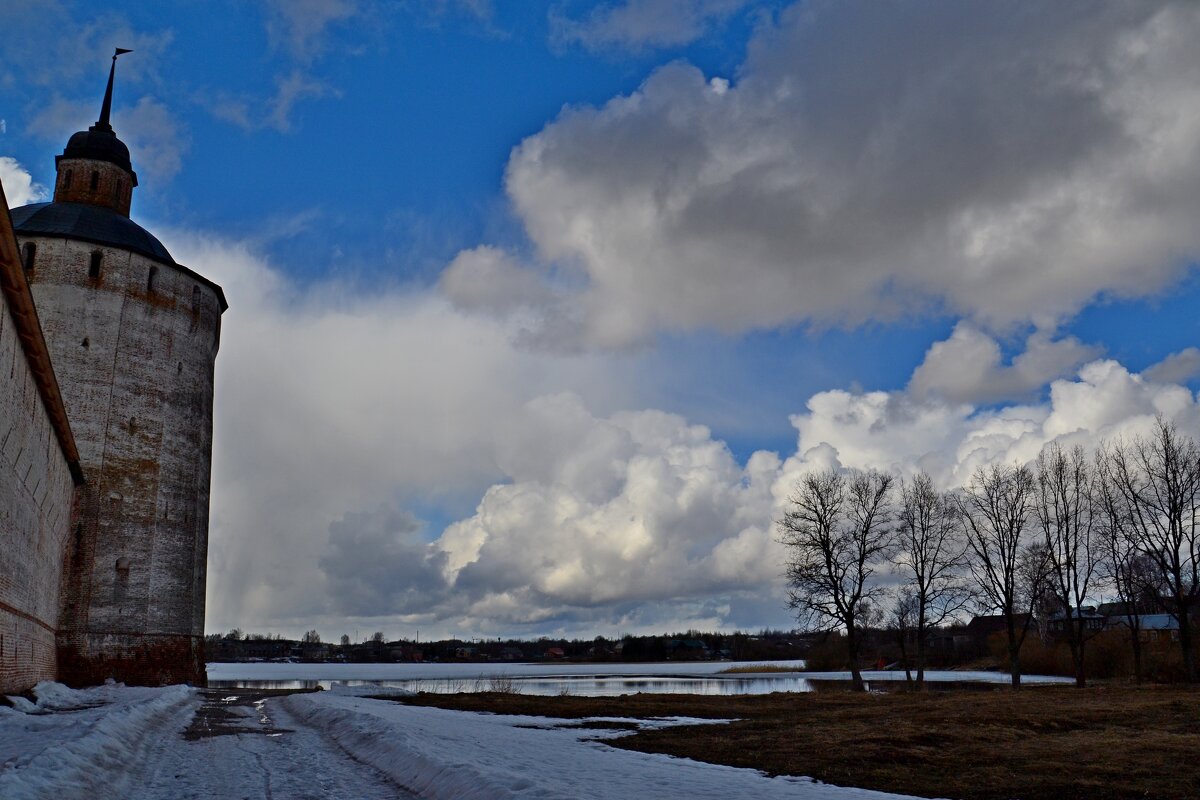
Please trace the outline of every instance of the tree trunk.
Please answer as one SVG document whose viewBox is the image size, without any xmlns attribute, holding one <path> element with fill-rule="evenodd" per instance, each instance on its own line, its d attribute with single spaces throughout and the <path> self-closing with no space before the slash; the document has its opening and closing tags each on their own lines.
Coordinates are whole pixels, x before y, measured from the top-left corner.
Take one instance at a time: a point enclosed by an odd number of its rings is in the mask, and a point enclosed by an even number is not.
<svg viewBox="0 0 1200 800">
<path fill-rule="evenodd" d="M 1008 649 L 1009 651 L 1009 665 L 1011 677 L 1011 685 L 1014 690 L 1019 689 L 1021 685 L 1021 679 L 1019 659 L 1020 644 L 1017 637 L 1015 627 L 1015 622 L 1011 613 L 1007 618 Z"/>
<path fill-rule="evenodd" d="M 1142 652 L 1139 627 L 1131 625 L 1129 629 L 1131 637 L 1131 644 L 1134 662 L 1134 667 L 1135 683 L 1140 684 L 1143 682 Z"/>
<path fill-rule="evenodd" d="M 926 643 L 927 635 L 925 631 L 919 629 L 917 634 L 916 643 L 916 657 L 917 677 L 916 681 L 918 690 L 924 689 L 925 683 Z"/>
<path fill-rule="evenodd" d="M 1073 619 L 1068 617 L 1067 622 L 1071 626 L 1068 641 L 1071 654 L 1075 680 L 1077 688 L 1086 688 L 1086 681 L 1084 658 L 1084 640 L 1082 626 L 1076 626 Z"/>
<path fill-rule="evenodd" d="M 1197 674 L 1193 649 L 1192 632 L 1190 616 L 1190 604 L 1186 604 L 1177 600 L 1176 607 L 1178 612 L 1179 630 L 1179 638 L 1185 675 L 1188 682 L 1194 684 L 1197 680 Z"/>
<path fill-rule="evenodd" d="M 847 644 L 852 682 L 852 690 L 860 692 L 865 691 L 865 686 L 859 665 L 859 645 L 857 633 L 853 625 L 847 625 Z"/>
<path fill-rule="evenodd" d="M 1075 670 L 1076 684 L 1077 688 L 1086 688 L 1086 674 L 1084 642 L 1081 636 L 1080 640 L 1077 644 L 1072 653 L 1075 664 Z"/>
<path fill-rule="evenodd" d="M 907 632 L 901 631 L 898 637 L 901 653 L 901 657 L 906 679 L 906 683 L 912 684 L 913 680 L 908 658 L 907 645 Z"/>
</svg>

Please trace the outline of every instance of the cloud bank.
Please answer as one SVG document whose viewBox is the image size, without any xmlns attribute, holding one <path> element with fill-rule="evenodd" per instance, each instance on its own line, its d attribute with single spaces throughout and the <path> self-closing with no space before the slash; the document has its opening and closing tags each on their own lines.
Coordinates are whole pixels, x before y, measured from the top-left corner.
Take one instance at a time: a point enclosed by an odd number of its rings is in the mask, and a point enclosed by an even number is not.
<svg viewBox="0 0 1200 800">
<path fill-rule="evenodd" d="M 1056 333 L 1057 325 L 1098 296 L 1153 294 L 1179 278 L 1199 250 L 1200 57 L 1190 43 L 1200 31 L 1200 8 L 1178 3 L 1034 6 L 951 8 L 818 2 L 794 7 L 754 38 L 745 65 L 728 81 L 677 62 L 655 71 L 638 91 L 598 107 L 571 108 L 512 151 L 505 188 L 535 250 L 532 261 L 487 244 L 459 253 L 433 288 L 365 292 L 336 283 L 297 293 L 267 262 L 235 244 L 186 237 L 174 247 L 185 262 L 225 282 L 233 304 L 221 361 L 210 614 L 218 626 L 260 619 L 297 630 L 324 622 L 479 634 L 761 624 L 783 620 L 780 554 L 771 529 L 798 475 L 815 465 L 929 471 L 942 486 L 958 485 L 981 463 L 1032 459 L 1048 441 L 1092 443 L 1143 429 L 1160 414 L 1198 432 L 1195 395 L 1183 385 L 1200 363 L 1188 349 L 1137 375 L 1089 343 Z M 655 384 L 623 350 L 662 334 L 886 321 L 931 311 L 963 317 L 948 339 L 932 344 L 905 384 L 890 391 L 827 390 L 797 403 L 795 448 L 738 458 L 709 428 L 641 402 Z M 1020 352 L 1006 359 L 998 335 L 1032 328 Z M 416 505 L 438 506 L 459 511 L 433 520 Z"/>
<path fill-rule="evenodd" d="M 507 169 L 506 188 L 542 260 L 581 275 L 578 336 L 593 346 L 621 347 L 664 331 L 715 329 L 732 333 L 795 324 L 850 325 L 936 311 L 959 314 L 991 329 L 1032 322 L 1051 327 L 1100 295 L 1142 296 L 1178 280 L 1200 248 L 1200 50 L 1200 6 L 1184 2 L 941 6 L 921 3 L 798 3 L 752 40 L 749 57 L 732 81 L 710 79 L 685 62 L 658 68 L 636 92 L 596 107 L 574 107 L 516 148 Z"/>
<path fill-rule="evenodd" d="M 604 410 L 635 404 L 636 363 L 600 355 L 563 359 L 515 347 L 511 330 L 495 321 L 459 312 L 435 292 L 331 282 L 299 290 L 246 243 L 153 226 L 176 259 L 223 285 L 231 304 L 223 322 L 223 347 L 218 360 L 212 520 L 210 613 L 217 627 L 249 626 L 248 620 L 274 620 L 277 625 L 333 613 L 324 600 L 329 580 L 319 565 L 323 557 L 341 563 L 328 552 L 330 525 L 342 519 L 349 526 L 381 506 L 413 503 L 469 510 L 487 487 L 506 477 L 496 458 L 508 426 L 532 397 L 572 390 Z"/>
<path fill-rule="evenodd" d="M 745 65 L 726 79 L 678 62 L 656 70 L 637 92 L 596 107 L 570 108 L 511 153 L 505 187 L 532 246 L 532 259 L 486 244 L 459 253 L 434 287 L 360 286 L 338 279 L 300 289 L 251 245 L 193 232 L 159 231 L 178 260 L 223 284 L 230 301 L 219 362 L 209 595 L 209 626 L 340 633 L 350 627 L 469 635 L 748 626 L 783 623 L 780 553 L 771 528 L 799 474 L 815 465 L 929 471 L 942 486 L 956 485 L 981 463 L 1032 459 L 1047 442 L 1084 443 L 1143 430 L 1158 413 L 1200 434 L 1195 395 L 1184 384 L 1200 371 L 1200 355 L 1189 347 L 1138 374 L 1055 326 L 1098 296 L 1153 294 L 1177 280 L 1200 251 L 1200 100 L 1200 7 L 1182 3 L 942 7 L 815 2 L 795 6 L 755 36 Z M 888 321 L 933 311 L 963 317 L 949 337 L 930 346 L 907 380 L 887 391 L 829 389 L 795 401 L 795 446 L 738 457 L 710 428 L 647 401 L 667 378 L 648 373 L 631 349 L 662 335 Z M 361 4 L 329 0 L 312 20 L 278 16 L 277 42 L 305 77 L 309 66 L 296 52 L 353 17 Z M 669 4 L 635 0 L 601 7 L 592 22 L 604 29 Z M 5 188 L 26 201 L 40 192 L 17 163 L 0 162 Z M 694 2 L 696 25 L 709 25 L 740 4 Z M 999 342 L 1014 330 L 1033 331 L 1010 359 Z M 656 42 L 648 22 L 625 40 Z"/>
<path fill-rule="evenodd" d="M 1100 348 L 1084 344 L 1074 337 L 1055 338 L 1043 331 L 1036 332 L 1027 339 L 1024 350 L 1008 365 L 1003 364 L 1002 349 L 997 341 L 969 323 L 959 322 L 948 340 L 936 342 L 929 348 L 922 363 L 914 371 L 908 387 L 910 393 L 918 399 L 936 397 L 953 402 L 977 404 L 1029 399 L 1039 393 L 1052 380 L 1070 375 L 1082 364 L 1100 355 Z"/>
<path fill-rule="evenodd" d="M 299 632 L 315 625 L 331 637 L 352 629 L 479 635 L 514 633 L 627 631 L 785 624 L 779 550 L 772 526 L 801 471 L 827 465 L 929 472 L 944 487 L 960 483 L 981 463 L 1032 459 L 1048 441 L 1088 443 L 1145 429 L 1158 413 L 1200 433 L 1195 397 L 1189 389 L 1162 378 L 1192 357 L 1185 350 L 1139 375 L 1071 340 L 1050 340 L 1036 333 L 1009 363 L 992 361 L 947 385 L 930 377 L 948 353 L 994 352 L 995 341 L 964 325 L 932 348 L 907 385 L 890 392 L 832 390 L 814 393 L 791 419 L 797 437 L 790 453 L 759 451 L 741 460 L 709 429 L 676 414 L 642 406 L 636 391 L 654 382 L 627 359 L 612 355 L 557 356 L 520 347 L 497 318 L 455 310 L 432 288 L 363 292 L 335 282 L 299 291 L 263 258 L 239 243 L 175 232 L 164 237 L 179 260 L 223 283 L 231 300 L 219 363 L 209 611 L 212 628 L 263 628 Z M 1063 372 L 1040 401 L 980 406 L 960 398 L 996 396 L 997 388 Z M 462 512 L 433 521 L 421 518 L 438 498 Z"/>
</svg>

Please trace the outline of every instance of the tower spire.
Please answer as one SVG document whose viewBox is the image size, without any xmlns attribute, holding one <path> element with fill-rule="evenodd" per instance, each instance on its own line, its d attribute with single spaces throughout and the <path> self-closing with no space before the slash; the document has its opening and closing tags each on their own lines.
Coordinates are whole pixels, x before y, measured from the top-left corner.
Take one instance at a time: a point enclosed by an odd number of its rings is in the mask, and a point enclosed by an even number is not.
<svg viewBox="0 0 1200 800">
<path fill-rule="evenodd" d="M 132 50 L 117 47 L 113 56 L 106 90 L 99 118 L 94 128 L 103 130 L 112 131 L 110 120 L 113 88 L 115 73 L 115 69 L 117 57 L 125 53 L 132 52 Z"/>
</svg>

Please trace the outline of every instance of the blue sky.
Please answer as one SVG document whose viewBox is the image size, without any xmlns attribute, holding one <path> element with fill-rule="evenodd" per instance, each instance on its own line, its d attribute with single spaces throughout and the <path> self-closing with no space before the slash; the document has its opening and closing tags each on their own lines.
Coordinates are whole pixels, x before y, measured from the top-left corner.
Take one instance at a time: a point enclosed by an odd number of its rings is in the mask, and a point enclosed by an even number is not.
<svg viewBox="0 0 1200 800">
<path fill-rule="evenodd" d="M 220 357 L 209 614 L 210 628 L 347 627 L 499 634 L 786 625 L 771 522 L 799 470 L 826 463 L 930 472 L 950 486 L 982 460 L 1031 458 L 1047 440 L 1116 436 L 1163 412 L 1189 424 L 1199 370 L 1196 260 L 1198 61 L 1184 37 L 1200 25 L 1188 3 L 993 6 L 975 13 L 929 5 L 723 0 L 479 0 L 79 3 L 17 3 L 0 54 L 1 177 L 11 200 L 20 181 L 52 186 L 54 158 L 70 134 L 95 120 L 112 46 L 135 49 L 119 63 L 113 120 L 140 174 L 132 212 L 185 262 L 223 282 L 231 303 Z"/>
<path fill-rule="evenodd" d="M 11 135 L 6 137 L 8 150 L 45 182 L 62 145 L 50 130 L 36 137 L 18 135 L 50 96 L 99 105 L 105 61 L 94 58 L 122 36 L 103 29 L 132 29 L 154 38 L 154 52 L 126 56 L 117 88 L 117 106 L 147 93 L 164 103 L 181 122 L 186 155 L 177 174 L 143 182 L 138 211 L 220 229 L 254 231 L 271 222 L 318 215 L 320 221 L 273 245 L 297 277 L 319 277 L 335 266 L 430 281 L 412 262 L 447 261 L 461 248 L 484 239 L 520 239 L 503 202 L 502 175 L 511 147 L 552 119 L 565 104 L 596 103 L 635 89 L 656 64 L 681 57 L 716 73 L 731 74 L 741 61 L 753 13 L 739 13 L 711 40 L 633 54 L 552 45 L 547 5 L 539 3 L 505 3 L 480 11 L 456 2 L 396 4 L 344 4 L 361 10 L 310 35 L 269 4 L 179 2 L 156 6 L 132 3 L 64 5 L 58 15 L 30 5 L 28 20 L 80 17 L 95 64 L 76 63 L 71 80 L 57 80 L 52 71 L 32 86 L 15 74 L 3 94 Z M 314 90 L 279 121 L 265 120 L 278 83 L 297 73 Z M 242 126 L 222 118 L 218 107 L 244 104 L 252 121 Z M 134 62 L 152 59 L 153 75 Z"/>
</svg>

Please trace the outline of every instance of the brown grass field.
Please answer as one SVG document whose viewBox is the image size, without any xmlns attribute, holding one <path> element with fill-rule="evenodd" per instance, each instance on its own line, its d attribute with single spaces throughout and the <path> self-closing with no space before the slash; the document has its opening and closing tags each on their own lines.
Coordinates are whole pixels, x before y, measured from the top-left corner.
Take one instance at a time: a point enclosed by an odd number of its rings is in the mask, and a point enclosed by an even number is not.
<svg viewBox="0 0 1200 800">
<path fill-rule="evenodd" d="M 1028 687 L 1016 693 L 1007 688 L 984 691 L 899 692 L 863 695 L 842 691 L 752 696 L 637 695 L 611 698 L 547 697 L 505 693 L 442 695 L 422 694 L 400 702 L 462 710 L 578 719 L 592 716 L 736 718 L 737 722 L 646 731 L 607 742 L 614 746 L 790 775 L 810 776 L 824 782 L 921 796 L 970 800 L 1035 800 L 1157 798 L 1168 800 L 1200 797 L 1200 687 L 1094 687 L 1082 691 L 1066 687 Z"/>
</svg>

